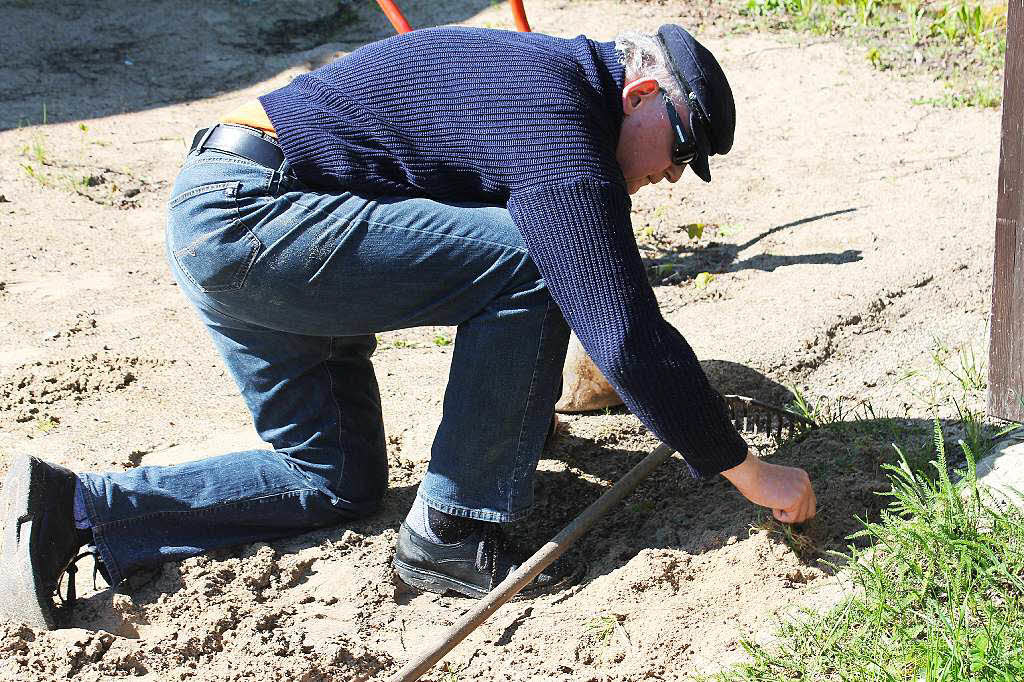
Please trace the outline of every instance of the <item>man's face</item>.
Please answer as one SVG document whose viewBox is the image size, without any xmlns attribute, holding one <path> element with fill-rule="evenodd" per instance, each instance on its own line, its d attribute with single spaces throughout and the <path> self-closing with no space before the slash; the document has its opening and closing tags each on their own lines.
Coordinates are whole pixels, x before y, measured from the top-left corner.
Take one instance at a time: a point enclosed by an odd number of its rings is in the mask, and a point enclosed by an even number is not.
<svg viewBox="0 0 1024 682">
<path fill-rule="evenodd" d="M 633 194 L 646 184 L 655 184 L 664 179 L 674 183 L 680 178 L 686 167 L 672 165 L 671 154 L 674 138 L 664 98 L 655 79 L 641 79 L 628 84 L 623 88 L 622 99 L 624 118 L 617 149 L 617 159 L 627 183 L 629 194 Z M 684 106 L 676 106 L 685 127 L 690 114 Z"/>
</svg>

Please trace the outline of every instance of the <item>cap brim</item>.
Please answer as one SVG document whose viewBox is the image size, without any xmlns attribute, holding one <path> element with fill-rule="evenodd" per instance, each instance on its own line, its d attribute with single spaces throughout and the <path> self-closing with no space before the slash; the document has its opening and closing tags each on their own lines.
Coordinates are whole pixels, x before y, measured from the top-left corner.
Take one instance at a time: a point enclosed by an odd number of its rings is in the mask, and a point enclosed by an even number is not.
<svg viewBox="0 0 1024 682">
<path fill-rule="evenodd" d="M 708 156 L 699 152 L 689 164 L 690 167 L 697 176 L 705 182 L 711 182 L 711 177 Z"/>
<path fill-rule="evenodd" d="M 697 154 L 693 160 L 689 164 L 696 175 L 701 178 L 704 182 L 711 182 L 711 176 L 709 166 L 709 151 L 711 147 L 710 141 L 703 126 L 699 125 L 695 116 L 691 113 L 689 119 L 690 127 L 691 131 L 695 138 L 697 145 Z"/>
</svg>

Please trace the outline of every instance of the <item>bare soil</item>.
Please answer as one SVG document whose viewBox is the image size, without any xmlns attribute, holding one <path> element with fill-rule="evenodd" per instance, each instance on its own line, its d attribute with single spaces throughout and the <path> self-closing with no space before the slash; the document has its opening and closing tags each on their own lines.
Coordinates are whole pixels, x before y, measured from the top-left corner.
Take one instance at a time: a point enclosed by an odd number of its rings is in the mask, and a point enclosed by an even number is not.
<svg viewBox="0 0 1024 682">
<path fill-rule="evenodd" d="M 780 446 L 760 441 L 762 455 L 811 471 L 820 504 L 819 516 L 791 537 L 722 481 L 693 482 L 678 455 L 656 472 L 575 548 L 590 567 L 583 583 L 568 592 L 506 605 L 425 678 L 435 680 L 679 680 L 742 659 L 741 637 L 765 637 L 801 604 L 832 604 L 844 589 L 823 558 L 884 503 L 881 461 L 892 460 L 892 439 L 925 440 L 932 416 L 953 417 L 947 396 L 959 381 L 935 363 L 964 347 L 986 356 L 1000 112 L 914 106 L 911 101 L 940 95 L 940 83 L 874 71 L 860 50 L 838 42 L 731 33 L 728 16 L 710 4 L 532 0 L 526 5 L 534 31 L 608 39 L 624 28 L 653 29 L 668 20 L 694 26 L 722 61 L 735 90 L 740 121 L 732 154 L 714 160 L 714 182 L 706 186 L 689 173 L 677 185 L 648 188 L 634 197 L 634 226 L 651 271 L 663 312 L 688 338 L 721 390 L 785 403 L 791 385 L 822 398 L 846 420 Z M 31 453 L 79 470 L 108 470 L 175 462 L 259 445 L 239 395 L 166 268 L 163 252 L 163 204 L 193 133 L 236 105 L 360 44 L 392 33 L 374 3 L 234 1 L 41 3 L 0 1 L 0 159 L 0 475 L 15 452 Z M 427 328 L 384 334 L 377 357 L 391 461 L 391 489 L 382 512 L 364 521 L 273 543 L 238 547 L 135 575 L 119 590 L 94 589 L 85 570 L 79 573 L 80 604 L 66 629 L 48 633 L 0 621 L 0 678 L 5 680 L 98 679 L 132 676 L 153 680 L 359 680 L 386 677 L 472 605 L 467 600 L 413 592 L 395 583 L 390 567 L 394 537 L 421 478 L 440 411 L 451 348 L 433 341 L 454 329 Z M 520 534 L 538 543 L 551 536 L 657 444 L 631 414 L 613 411 L 567 417 L 564 433 L 540 462 L 537 509 Z M 405 1 L 402 5 L 413 27 L 449 23 L 514 28 L 506 4 Z M 874 407 L 855 422 L 849 409 L 862 400 Z M 714 278 L 702 288 L 694 278 L 705 271 Z"/>
</svg>

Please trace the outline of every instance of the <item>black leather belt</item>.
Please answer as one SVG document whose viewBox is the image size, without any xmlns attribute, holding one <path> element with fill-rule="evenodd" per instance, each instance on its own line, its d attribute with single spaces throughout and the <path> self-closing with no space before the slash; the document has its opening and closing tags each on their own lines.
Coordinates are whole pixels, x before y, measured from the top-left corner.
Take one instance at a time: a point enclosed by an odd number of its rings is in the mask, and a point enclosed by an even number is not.
<svg viewBox="0 0 1024 682">
<path fill-rule="evenodd" d="M 190 151 L 201 149 L 212 149 L 237 155 L 275 170 L 279 169 L 285 157 L 279 145 L 254 130 L 250 132 L 244 127 L 218 124 L 211 128 L 199 130 L 194 137 Z"/>
</svg>

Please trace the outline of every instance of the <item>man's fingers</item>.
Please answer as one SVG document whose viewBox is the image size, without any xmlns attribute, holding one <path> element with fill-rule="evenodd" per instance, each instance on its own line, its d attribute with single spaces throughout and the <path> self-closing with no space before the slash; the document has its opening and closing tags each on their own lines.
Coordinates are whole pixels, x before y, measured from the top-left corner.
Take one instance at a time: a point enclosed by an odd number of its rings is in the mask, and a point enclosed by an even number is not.
<svg viewBox="0 0 1024 682">
<path fill-rule="evenodd" d="M 799 506 L 799 510 L 795 517 L 795 522 L 800 523 L 804 521 L 808 518 L 810 512 L 809 507 L 809 499 L 805 497 L 801 502 Z"/>
<path fill-rule="evenodd" d="M 776 509 L 773 510 L 773 514 L 778 521 L 785 523 L 794 523 L 795 512 L 790 510 Z"/>
<path fill-rule="evenodd" d="M 816 513 L 816 499 L 811 481 L 807 473 L 801 469 L 765 463 L 752 455 L 748 455 L 747 461 L 726 473 L 726 476 L 749 501 L 770 508 L 775 519 L 783 523 L 800 523 L 814 517 Z M 749 471 L 750 467 L 754 467 L 754 475 L 747 476 L 745 472 Z"/>
<path fill-rule="evenodd" d="M 816 510 L 816 501 L 812 491 L 809 495 L 802 499 L 799 503 L 788 509 L 773 509 L 773 514 L 778 521 L 785 523 L 800 523 L 814 517 Z"/>
<path fill-rule="evenodd" d="M 803 522 L 813 518 L 816 512 L 816 502 L 812 491 L 805 499 L 803 503 L 799 519 L 799 522 Z"/>
<path fill-rule="evenodd" d="M 816 513 L 816 498 L 814 494 L 813 489 L 809 487 L 808 493 L 805 497 L 803 506 L 801 522 L 814 517 Z"/>
</svg>

